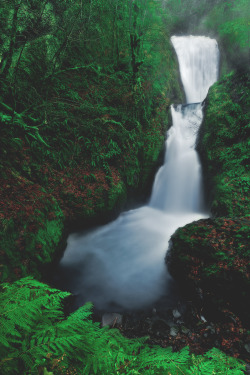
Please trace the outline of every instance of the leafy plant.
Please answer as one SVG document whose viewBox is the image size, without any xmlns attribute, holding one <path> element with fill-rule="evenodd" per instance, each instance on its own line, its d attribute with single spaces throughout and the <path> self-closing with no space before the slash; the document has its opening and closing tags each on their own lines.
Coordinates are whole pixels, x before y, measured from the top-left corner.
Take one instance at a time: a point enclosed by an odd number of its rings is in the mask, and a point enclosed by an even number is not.
<svg viewBox="0 0 250 375">
<path fill-rule="evenodd" d="M 40 373 L 63 374 L 96 374 L 100 375 L 131 374 L 159 375 L 204 374 L 223 374 L 238 375 L 243 374 L 244 364 L 234 358 L 230 358 L 216 349 L 212 349 L 203 356 L 190 355 L 187 347 L 174 354 L 170 348 L 150 347 L 145 344 L 145 339 L 130 340 L 124 337 L 115 329 L 100 328 L 98 323 L 93 323 L 90 317 L 92 304 L 87 304 L 65 318 L 62 309 L 62 303 L 65 298 L 69 297 L 69 293 L 54 289 L 31 278 L 24 278 L 12 284 L 3 284 L 0 299 L 0 352 L 1 358 L 0 365 L 1 373 L 5 375 Z"/>
</svg>

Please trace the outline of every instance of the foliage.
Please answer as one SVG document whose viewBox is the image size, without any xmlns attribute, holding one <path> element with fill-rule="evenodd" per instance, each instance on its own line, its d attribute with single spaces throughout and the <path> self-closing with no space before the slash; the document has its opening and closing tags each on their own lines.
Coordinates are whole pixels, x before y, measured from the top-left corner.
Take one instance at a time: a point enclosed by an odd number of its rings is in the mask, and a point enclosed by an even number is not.
<svg viewBox="0 0 250 375">
<path fill-rule="evenodd" d="M 209 198 L 212 214 L 216 216 L 243 216 L 248 214 L 249 200 L 249 184 L 250 180 L 249 171 L 249 162 L 248 153 L 249 141 L 248 137 L 249 131 L 249 103 L 250 99 L 249 84 L 249 75 L 230 74 L 213 86 L 209 92 L 205 120 L 202 126 L 200 141 L 198 147 L 200 151 L 203 162 L 205 174 L 205 180 L 209 194 Z"/>
<path fill-rule="evenodd" d="M 227 1 L 221 0 L 191 0 L 182 0 L 178 1 L 174 0 L 162 0 L 163 8 L 165 12 L 166 27 L 173 34 L 207 35 L 213 37 L 218 41 L 221 58 L 220 70 L 222 75 L 228 73 L 233 69 L 240 71 L 249 71 L 249 66 L 250 40 L 249 27 L 250 23 L 249 12 L 249 0 L 231 0 Z"/>
<path fill-rule="evenodd" d="M 1 253 L 0 251 L 1 261 L 0 273 L 2 280 L 7 279 L 11 274 L 13 279 L 23 274 L 27 274 L 32 270 L 39 276 L 38 269 L 41 269 L 42 265 L 46 263 L 51 262 L 55 248 L 61 240 L 63 225 L 63 214 L 54 198 L 43 190 L 37 183 L 33 183 L 13 169 L 6 169 L 0 178 L 1 184 L 0 190 L 1 194 L 0 206 L 1 212 L 0 230 L 1 232 L 0 243 Z M 18 247 L 18 252 L 14 250 Z"/>
<path fill-rule="evenodd" d="M 210 11 L 205 19 L 204 24 L 210 29 L 217 33 L 219 41 L 223 48 L 222 53 L 223 60 L 222 65 L 223 72 L 233 69 L 244 71 L 249 70 L 249 64 L 248 64 L 250 48 L 249 39 L 250 36 L 249 31 L 250 22 L 249 11 L 249 4 L 247 0 L 240 0 L 236 1 L 218 1 L 218 4 Z"/>
<path fill-rule="evenodd" d="M 10 375 L 15 374 L 45 373 L 60 374 L 160 374 L 226 374 L 238 375 L 243 374 L 244 364 L 233 358 L 228 357 L 217 349 L 213 349 L 202 356 L 191 355 L 186 347 L 178 353 L 173 353 L 170 348 L 165 349 L 158 347 L 148 347 L 145 343 L 145 339 L 130 340 L 123 337 L 117 330 L 101 328 L 90 319 L 91 311 L 91 304 L 87 304 L 65 318 L 62 309 L 62 302 L 70 293 L 59 291 L 30 278 L 26 278 L 11 284 L 3 284 L 0 300 L 0 313 L 1 317 L 0 328 L 0 347 L 1 359 L 0 363 L 1 373 Z"/>
<path fill-rule="evenodd" d="M 172 237 L 172 246 L 170 258 L 170 270 L 173 275 L 179 279 L 185 280 L 189 285 L 201 288 L 208 299 L 216 301 L 219 306 L 223 301 L 231 304 L 232 308 L 244 319 L 249 320 L 248 313 L 244 308 L 250 296 L 250 270 L 249 265 L 250 253 L 248 245 L 249 237 L 249 217 L 241 218 L 222 218 L 202 220 L 187 225 L 183 228 L 180 228 Z"/>
<path fill-rule="evenodd" d="M 62 230 L 66 223 L 83 225 L 112 218 L 124 204 L 127 195 L 146 189 L 162 148 L 163 139 L 168 122 L 166 112 L 173 98 L 181 96 L 178 86 L 178 74 L 172 49 L 158 2 L 150 0 L 129 2 L 118 0 L 78 2 L 55 0 L 18 0 L 12 1 L 4 0 L 0 12 L 1 43 L 0 48 L 0 160 L 1 196 L 0 203 L 1 239 L 2 281 L 32 273 L 38 277 L 38 263 L 50 263 L 60 242 Z"/>
<path fill-rule="evenodd" d="M 249 102 L 250 98 L 249 85 L 249 74 L 241 74 L 232 72 L 213 85 L 209 92 L 206 104 L 204 121 L 200 129 L 198 147 L 203 165 L 204 179 L 208 205 L 212 218 L 187 225 L 176 232 L 172 238 L 173 246 L 170 259 L 170 270 L 177 277 L 193 288 L 197 287 L 203 289 L 208 303 L 220 306 L 230 302 L 233 310 L 249 323 L 249 314 L 244 307 L 250 295 L 249 273 L 250 255 L 248 243 L 249 237 L 249 189 L 250 185 L 249 162 Z"/>
</svg>

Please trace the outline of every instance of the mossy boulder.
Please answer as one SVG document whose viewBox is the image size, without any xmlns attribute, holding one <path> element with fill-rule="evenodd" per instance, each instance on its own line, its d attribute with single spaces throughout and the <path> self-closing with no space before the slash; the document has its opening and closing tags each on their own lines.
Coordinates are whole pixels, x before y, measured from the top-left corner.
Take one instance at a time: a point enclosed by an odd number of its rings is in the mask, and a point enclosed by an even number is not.
<svg viewBox="0 0 250 375">
<path fill-rule="evenodd" d="M 250 258 L 249 239 L 250 235 L 249 231 L 250 217 L 240 218 L 223 218 L 200 220 L 187 225 L 177 230 L 171 239 L 171 246 L 168 258 L 169 269 L 171 273 L 192 294 L 198 289 L 202 290 L 204 302 L 207 306 L 211 303 L 225 305 L 227 302 L 238 312 L 242 313 L 247 316 L 245 309 L 246 304 L 250 297 Z"/>
</svg>

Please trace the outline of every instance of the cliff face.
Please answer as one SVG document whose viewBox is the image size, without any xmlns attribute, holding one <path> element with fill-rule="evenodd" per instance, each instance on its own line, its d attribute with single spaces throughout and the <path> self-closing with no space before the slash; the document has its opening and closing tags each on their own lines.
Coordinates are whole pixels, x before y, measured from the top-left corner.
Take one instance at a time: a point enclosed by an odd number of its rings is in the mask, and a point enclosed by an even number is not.
<svg viewBox="0 0 250 375">
<path fill-rule="evenodd" d="M 211 219 L 198 221 L 181 228 L 173 235 L 169 264 L 172 274 L 187 285 L 189 289 L 193 291 L 198 288 L 202 289 L 203 303 L 211 314 L 213 310 L 215 315 L 218 308 L 222 310 L 225 306 L 230 307 L 249 323 L 249 318 L 245 307 L 250 295 L 250 253 L 248 244 L 249 232 L 249 188 L 250 184 L 249 163 L 249 106 L 250 96 L 248 75 L 231 73 L 212 86 L 206 99 L 205 118 L 200 133 L 198 147 L 203 165 L 204 177 L 207 199 L 211 213 Z"/>
</svg>

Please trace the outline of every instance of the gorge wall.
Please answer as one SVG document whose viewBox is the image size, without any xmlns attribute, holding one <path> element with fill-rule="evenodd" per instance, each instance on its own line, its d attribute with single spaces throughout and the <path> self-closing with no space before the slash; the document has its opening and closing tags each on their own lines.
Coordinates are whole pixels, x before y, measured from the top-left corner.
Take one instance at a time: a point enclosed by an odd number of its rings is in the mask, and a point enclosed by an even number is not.
<svg viewBox="0 0 250 375">
<path fill-rule="evenodd" d="M 249 75 L 233 73 L 224 77 L 210 89 L 206 102 L 205 117 L 200 133 L 198 148 L 203 163 L 204 183 L 211 214 L 211 219 L 197 221 L 179 229 L 172 238 L 172 247 L 169 261 L 170 270 L 175 277 L 184 282 L 188 289 L 202 293 L 202 303 L 207 311 L 215 317 L 226 308 L 231 308 L 241 316 L 249 326 L 249 316 L 246 305 L 250 295 L 250 276 L 249 261 L 250 255 L 248 243 L 249 235 L 249 188 L 250 184 L 249 165 L 249 138 L 249 102 L 250 98 L 249 83 Z"/>
</svg>

